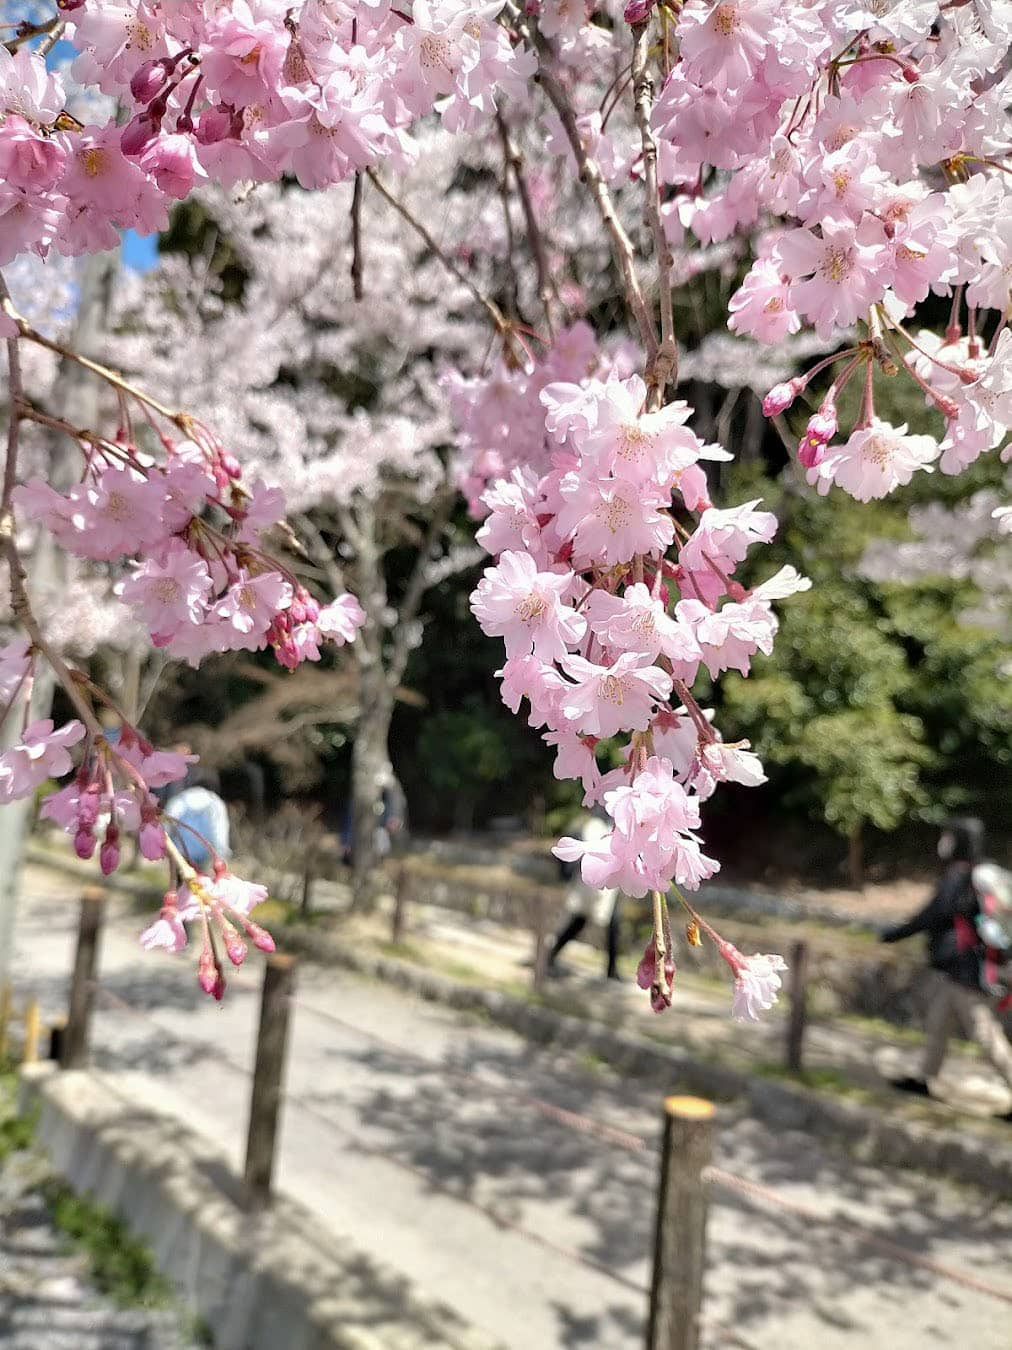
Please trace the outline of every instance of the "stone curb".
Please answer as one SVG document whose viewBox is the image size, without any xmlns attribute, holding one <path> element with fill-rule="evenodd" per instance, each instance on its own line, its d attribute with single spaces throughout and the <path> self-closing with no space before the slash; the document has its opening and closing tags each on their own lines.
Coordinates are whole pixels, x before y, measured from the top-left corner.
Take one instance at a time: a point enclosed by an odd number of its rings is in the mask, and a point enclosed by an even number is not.
<svg viewBox="0 0 1012 1350">
<path fill-rule="evenodd" d="M 177 1287 L 184 1301 L 207 1319 L 219 1350 L 505 1350 L 501 1344 L 466 1324 L 454 1310 L 417 1293 L 406 1278 L 355 1249 L 349 1240 L 328 1230 L 304 1207 L 284 1196 L 276 1197 L 268 1209 L 251 1210 L 244 1201 L 244 1187 L 215 1146 L 175 1119 L 141 1106 L 108 1077 L 92 1070 L 59 1073 L 53 1065 L 32 1065 L 21 1070 L 20 1110 L 40 1107 L 36 1135 L 57 1170 L 73 1188 L 112 1210 L 151 1246 L 157 1266 Z"/>
<path fill-rule="evenodd" d="M 890 1117 L 869 1106 L 831 1099 L 798 1085 L 777 1083 L 760 1076 L 700 1060 L 676 1046 L 668 1046 L 588 1020 L 532 1004 L 501 991 L 478 988 L 382 954 L 374 955 L 318 932 L 308 933 L 287 929 L 281 939 L 286 949 L 316 960 L 322 959 L 402 988 L 426 1000 L 487 1017 L 534 1042 L 559 1045 L 572 1052 L 592 1054 L 629 1076 L 656 1081 L 668 1092 L 675 1088 L 718 1099 L 743 1101 L 753 1116 L 775 1129 L 801 1129 L 844 1146 L 866 1163 L 898 1168 L 910 1167 L 980 1188 L 1001 1197 L 1012 1199 L 1012 1143 L 968 1136 L 965 1131 Z"/>
</svg>

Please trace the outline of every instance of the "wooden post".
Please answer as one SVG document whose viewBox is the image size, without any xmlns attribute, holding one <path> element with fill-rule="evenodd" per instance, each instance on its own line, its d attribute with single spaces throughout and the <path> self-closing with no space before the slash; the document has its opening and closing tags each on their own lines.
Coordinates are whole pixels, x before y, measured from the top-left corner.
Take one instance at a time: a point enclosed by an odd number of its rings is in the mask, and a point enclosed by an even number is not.
<svg viewBox="0 0 1012 1350">
<path fill-rule="evenodd" d="M 9 981 L 4 981 L 0 987 L 0 1066 L 7 1059 L 9 1047 L 8 1033 L 11 1014 L 12 994 L 12 989 Z"/>
<path fill-rule="evenodd" d="M 793 944 L 789 965 L 789 1011 L 786 1035 L 786 1066 L 791 1072 L 800 1073 L 803 1066 L 803 1044 L 806 1022 L 806 996 L 808 951 L 806 941 L 800 940 Z"/>
<path fill-rule="evenodd" d="M 41 1023 L 39 1003 L 37 998 L 33 997 L 28 1000 L 24 1015 L 24 1032 L 22 1052 L 22 1063 L 29 1064 L 37 1062 L 39 1055 L 39 1049 L 41 1034 Z"/>
<path fill-rule="evenodd" d="M 260 1204 L 269 1200 L 274 1167 L 277 1134 L 286 1056 L 291 999 L 294 990 L 296 964 L 294 956 L 276 953 L 268 956 L 265 965 L 253 1082 L 250 1103 L 249 1122 L 244 1177 L 252 1198 Z"/>
<path fill-rule="evenodd" d="M 403 939 L 405 929 L 408 894 L 410 879 L 406 862 L 402 862 L 395 887 L 394 904 L 391 923 L 391 942 L 398 945 Z"/>
<path fill-rule="evenodd" d="M 533 988 L 539 992 L 544 986 L 547 966 L 547 950 L 545 916 L 545 896 L 540 893 L 533 900 L 534 910 L 533 921 L 534 937 L 533 975 Z"/>
<path fill-rule="evenodd" d="M 67 1023 L 62 1041 L 60 1063 L 62 1070 L 83 1067 L 88 1061 L 91 1018 L 94 1000 L 95 975 L 97 967 L 99 942 L 105 907 L 105 894 L 100 887 L 86 887 L 81 896 L 78 939 L 71 982 Z"/>
<path fill-rule="evenodd" d="M 59 1063 L 61 1057 L 67 1022 L 65 1016 L 56 1017 L 50 1027 L 49 1034 L 48 1060 Z"/>
<path fill-rule="evenodd" d="M 707 1195 L 703 1173 L 710 1161 L 712 1148 L 714 1105 L 699 1098 L 674 1096 L 664 1100 L 665 1119 L 663 1135 L 647 1339 L 647 1350 L 698 1350 L 703 1292 Z"/>
</svg>

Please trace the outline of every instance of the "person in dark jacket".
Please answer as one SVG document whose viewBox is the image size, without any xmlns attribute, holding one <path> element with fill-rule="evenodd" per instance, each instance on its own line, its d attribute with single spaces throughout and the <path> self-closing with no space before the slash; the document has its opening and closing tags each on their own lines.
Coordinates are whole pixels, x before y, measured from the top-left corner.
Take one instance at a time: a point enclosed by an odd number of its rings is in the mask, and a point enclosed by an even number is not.
<svg viewBox="0 0 1012 1350">
<path fill-rule="evenodd" d="M 904 923 L 886 929 L 881 935 L 883 942 L 894 943 L 923 932 L 927 937 L 928 959 L 934 981 L 926 1024 L 927 1039 L 919 1077 L 897 1079 L 893 1086 L 919 1095 L 931 1096 L 929 1083 L 939 1074 L 952 1032 L 958 1024 L 967 1038 L 976 1040 L 993 1066 L 1012 1089 L 1012 1048 L 982 983 L 983 946 L 973 925 L 979 908 L 971 877 L 973 867 L 982 860 L 984 833 L 982 823 L 973 817 L 948 821 L 942 829 L 937 850 L 943 869 L 937 889 L 924 907 Z"/>
</svg>

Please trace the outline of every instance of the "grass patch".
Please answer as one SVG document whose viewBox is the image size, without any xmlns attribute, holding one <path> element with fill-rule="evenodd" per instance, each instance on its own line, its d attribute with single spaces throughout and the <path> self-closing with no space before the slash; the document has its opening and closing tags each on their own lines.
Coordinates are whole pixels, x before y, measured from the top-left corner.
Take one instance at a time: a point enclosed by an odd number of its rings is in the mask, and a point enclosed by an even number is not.
<svg viewBox="0 0 1012 1350">
<path fill-rule="evenodd" d="M 0 1062 L 0 1166 L 11 1154 L 28 1148 L 32 1141 L 38 1110 L 34 1110 L 29 1116 L 19 1117 L 17 1113 L 17 1102 L 18 1084 L 17 1075 L 12 1065 Z"/>
<path fill-rule="evenodd" d="M 168 1306 L 172 1300 L 171 1285 L 157 1270 L 151 1253 L 147 1246 L 133 1237 L 125 1226 L 108 1211 L 85 1197 L 80 1197 L 61 1182 L 51 1182 L 43 1189 L 54 1225 L 87 1258 L 89 1278 L 99 1291 L 120 1307 L 158 1308 Z"/>
</svg>

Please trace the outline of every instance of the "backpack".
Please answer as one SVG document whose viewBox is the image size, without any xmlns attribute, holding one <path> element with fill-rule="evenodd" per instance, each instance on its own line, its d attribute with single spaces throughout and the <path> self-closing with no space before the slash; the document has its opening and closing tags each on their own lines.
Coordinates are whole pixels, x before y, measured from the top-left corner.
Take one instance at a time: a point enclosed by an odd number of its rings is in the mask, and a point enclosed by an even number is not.
<svg viewBox="0 0 1012 1350">
<path fill-rule="evenodd" d="M 978 907 L 975 923 L 980 939 L 986 947 L 1000 953 L 1008 951 L 1012 957 L 1012 880 L 1012 874 L 995 863 L 986 862 L 975 866 L 971 874 L 971 883 L 977 899 Z"/>
<path fill-rule="evenodd" d="M 1008 1006 L 1012 987 L 1012 874 L 995 863 L 986 862 L 975 866 L 971 874 L 971 884 L 977 903 L 977 913 L 974 921 L 978 937 L 984 948 L 981 972 L 981 984 L 985 992 L 1001 998 L 1000 1011 Z"/>
<path fill-rule="evenodd" d="M 228 854 L 228 837 L 222 837 L 221 821 L 224 805 L 216 795 L 205 789 L 188 789 L 166 803 L 166 814 L 172 816 L 177 823 L 169 826 L 173 841 L 191 864 L 198 869 L 206 868 L 213 858 L 205 840 L 220 854 Z"/>
</svg>

